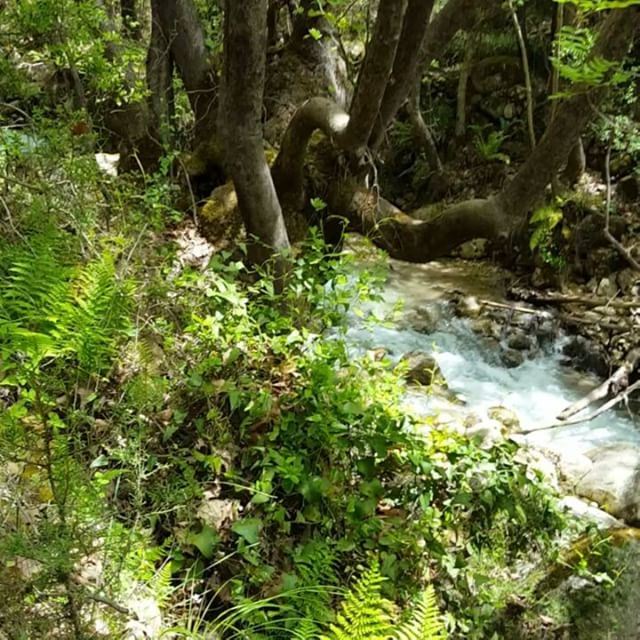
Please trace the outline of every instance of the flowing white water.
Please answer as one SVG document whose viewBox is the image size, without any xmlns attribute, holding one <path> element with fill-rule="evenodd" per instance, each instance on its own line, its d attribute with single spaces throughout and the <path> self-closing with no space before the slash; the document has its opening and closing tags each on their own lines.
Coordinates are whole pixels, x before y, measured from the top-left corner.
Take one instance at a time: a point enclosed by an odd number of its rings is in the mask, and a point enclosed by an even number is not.
<svg viewBox="0 0 640 640">
<path fill-rule="evenodd" d="M 445 316 L 438 323 L 436 332 L 428 334 L 417 332 L 401 320 L 390 326 L 372 325 L 354 317 L 347 335 L 350 346 L 358 351 L 384 347 L 394 360 L 413 350 L 433 353 L 452 391 L 465 401 L 464 411 L 484 418 L 489 407 L 502 405 L 516 412 L 524 429 L 535 429 L 553 424 L 561 410 L 584 395 L 599 382 L 596 378 L 575 372 L 561 363 L 560 341 L 518 367 L 510 369 L 502 365 L 497 347 L 472 331 L 467 320 Z M 383 291 L 384 301 L 376 311 L 391 310 L 398 300 L 404 300 L 404 316 L 409 315 L 417 309 L 433 308 L 443 304 L 453 289 L 484 298 L 501 299 L 504 279 L 499 271 L 476 264 L 454 261 L 417 266 L 393 261 L 391 275 Z M 640 420 L 623 410 L 607 412 L 593 421 L 531 433 L 527 438 L 531 442 L 563 453 L 580 453 L 616 442 L 640 445 Z M 425 393 L 410 392 L 406 402 L 416 413 L 424 415 L 437 410 L 432 397 Z"/>
</svg>

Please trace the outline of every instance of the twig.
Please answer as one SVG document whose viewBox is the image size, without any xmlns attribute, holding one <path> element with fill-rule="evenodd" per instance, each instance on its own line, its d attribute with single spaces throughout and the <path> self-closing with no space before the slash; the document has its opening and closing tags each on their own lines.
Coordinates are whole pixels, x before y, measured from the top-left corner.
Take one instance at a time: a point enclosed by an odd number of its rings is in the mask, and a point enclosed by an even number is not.
<svg viewBox="0 0 640 640">
<path fill-rule="evenodd" d="M 633 349 L 627 356 L 623 365 L 618 368 L 607 380 L 593 390 L 582 399 L 566 408 L 556 417 L 560 420 L 565 421 L 569 418 L 582 411 L 598 400 L 603 399 L 611 393 L 617 394 L 622 389 L 628 387 L 629 376 L 635 369 L 640 360 L 640 349 Z"/>
</svg>

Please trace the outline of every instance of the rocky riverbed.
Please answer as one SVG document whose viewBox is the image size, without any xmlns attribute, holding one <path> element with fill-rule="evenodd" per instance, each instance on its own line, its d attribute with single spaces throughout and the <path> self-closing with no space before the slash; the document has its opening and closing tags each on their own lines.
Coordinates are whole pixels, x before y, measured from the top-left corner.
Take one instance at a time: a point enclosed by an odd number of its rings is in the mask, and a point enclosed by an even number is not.
<svg viewBox="0 0 640 640">
<path fill-rule="evenodd" d="M 368 351 L 372 357 L 387 356 L 404 367 L 409 385 L 405 398 L 406 407 L 429 427 L 444 427 L 462 432 L 488 446 L 506 437 L 520 442 L 524 461 L 539 471 L 564 495 L 563 505 L 577 517 L 589 519 L 604 528 L 640 524 L 640 419 L 629 408 L 608 411 L 594 420 L 573 425 L 553 427 L 560 412 L 600 382 L 593 372 L 605 373 L 602 357 L 603 345 L 594 337 L 567 334 L 559 314 L 550 309 L 520 305 L 525 311 L 514 310 L 512 301 L 507 301 L 507 293 L 513 282 L 509 273 L 482 263 L 454 260 L 422 265 L 411 265 L 394 261 L 377 313 L 389 312 L 401 300 L 404 308 L 385 326 L 372 326 L 354 317 L 347 336 L 354 351 Z"/>
</svg>

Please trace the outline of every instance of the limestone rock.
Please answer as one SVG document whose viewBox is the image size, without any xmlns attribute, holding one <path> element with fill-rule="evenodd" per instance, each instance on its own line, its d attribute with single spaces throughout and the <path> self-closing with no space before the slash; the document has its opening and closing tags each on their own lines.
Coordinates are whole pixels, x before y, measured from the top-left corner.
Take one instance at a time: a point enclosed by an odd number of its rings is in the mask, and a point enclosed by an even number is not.
<svg viewBox="0 0 640 640">
<path fill-rule="evenodd" d="M 565 496 L 559 503 L 560 508 L 567 512 L 576 518 L 582 520 L 595 524 L 599 529 L 622 528 L 625 524 L 604 511 L 591 505 L 575 496 Z"/>
<path fill-rule="evenodd" d="M 437 329 L 440 318 L 440 314 L 436 309 L 426 307 L 422 308 L 418 308 L 406 316 L 405 321 L 408 326 L 415 331 L 426 334 L 434 333 Z"/>
<path fill-rule="evenodd" d="M 578 484 L 589 472 L 593 465 L 593 461 L 585 455 L 574 452 L 563 451 L 559 454 L 558 461 L 558 469 L 561 485 L 569 491 L 574 492 Z"/>
<path fill-rule="evenodd" d="M 461 316 L 471 318 L 477 318 L 480 314 L 482 310 L 482 306 L 474 296 L 465 296 L 460 302 L 458 306 L 458 311 Z"/>
<path fill-rule="evenodd" d="M 640 448 L 624 443 L 619 443 L 595 449 L 587 453 L 587 457 L 591 459 L 592 465 L 588 472 L 580 479 L 576 486 L 576 493 L 581 496 L 593 500 L 609 513 L 632 524 L 640 522 Z"/>
<path fill-rule="evenodd" d="M 598 296 L 609 298 L 616 296 L 618 290 L 615 282 L 610 279 L 605 277 L 601 279 L 597 287 L 596 292 Z"/>
</svg>

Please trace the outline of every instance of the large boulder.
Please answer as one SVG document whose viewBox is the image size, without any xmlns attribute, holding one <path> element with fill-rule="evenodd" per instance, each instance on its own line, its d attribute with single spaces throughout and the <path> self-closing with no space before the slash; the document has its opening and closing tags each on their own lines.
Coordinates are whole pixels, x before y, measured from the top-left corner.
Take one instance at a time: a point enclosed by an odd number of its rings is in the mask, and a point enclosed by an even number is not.
<svg viewBox="0 0 640 640">
<path fill-rule="evenodd" d="M 401 361 L 407 368 L 405 374 L 405 378 L 409 383 L 427 386 L 434 384 L 441 386 L 446 387 L 446 381 L 442 373 L 436 360 L 433 355 L 419 351 L 413 351 L 404 355 Z"/>
<path fill-rule="evenodd" d="M 629 523 L 640 523 L 640 447 L 635 446 L 624 443 L 617 443 L 601 448 L 597 448 L 587 453 L 587 457 L 592 460 L 592 465 L 588 470 L 578 481 L 575 488 L 578 495 L 594 501 L 610 514 Z"/>
</svg>

